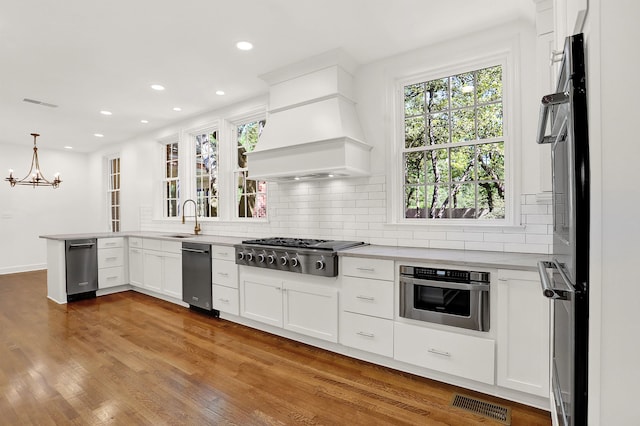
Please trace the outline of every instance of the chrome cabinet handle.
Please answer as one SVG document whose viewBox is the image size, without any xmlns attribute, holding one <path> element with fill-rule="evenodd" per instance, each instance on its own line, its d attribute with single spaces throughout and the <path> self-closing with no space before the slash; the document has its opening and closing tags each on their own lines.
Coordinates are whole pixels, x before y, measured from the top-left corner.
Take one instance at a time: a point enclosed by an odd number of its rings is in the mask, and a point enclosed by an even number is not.
<svg viewBox="0 0 640 426">
<path fill-rule="evenodd" d="M 569 279 L 558 262 L 555 260 L 551 262 L 547 261 L 538 261 L 538 270 L 541 280 L 541 285 L 544 296 L 551 299 L 568 300 L 570 293 L 574 293 Z M 550 279 L 546 269 L 556 269 L 559 273 L 566 287 L 562 289 L 554 287 L 551 283 L 552 280 Z"/>
<path fill-rule="evenodd" d="M 228 277 L 230 275 L 227 273 L 221 272 L 217 272 L 217 274 L 224 277 Z"/>
<path fill-rule="evenodd" d="M 376 336 L 372 333 L 370 333 L 362 331 L 358 331 L 356 334 L 361 336 L 370 338 L 374 338 Z"/>
<path fill-rule="evenodd" d="M 375 301 L 375 298 L 370 296 L 358 295 L 355 297 L 358 299 L 369 301 Z"/>
<path fill-rule="evenodd" d="M 359 271 L 366 272 L 375 272 L 375 268 L 359 267 L 355 268 Z"/>
<path fill-rule="evenodd" d="M 429 348 L 428 351 L 430 353 L 447 357 L 451 357 L 451 355 L 449 352 L 438 350 L 434 348 Z"/>
<path fill-rule="evenodd" d="M 230 301 L 229 299 L 219 298 L 218 300 L 224 303 L 229 303 Z"/>
</svg>

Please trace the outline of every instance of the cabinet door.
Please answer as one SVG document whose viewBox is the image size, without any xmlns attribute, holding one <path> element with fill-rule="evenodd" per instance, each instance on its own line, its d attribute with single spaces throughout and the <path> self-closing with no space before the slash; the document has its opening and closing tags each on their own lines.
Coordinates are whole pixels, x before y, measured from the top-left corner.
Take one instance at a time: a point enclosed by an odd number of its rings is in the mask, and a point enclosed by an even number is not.
<svg viewBox="0 0 640 426">
<path fill-rule="evenodd" d="M 284 328 L 296 332 L 332 342 L 338 342 L 338 296 L 335 288 L 297 282 L 284 282 Z"/>
<path fill-rule="evenodd" d="M 250 276 L 243 276 L 241 282 L 241 316 L 282 328 L 283 323 L 282 281 L 278 280 L 271 280 L 258 276 L 248 275 Z"/>
<path fill-rule="evenodd" d="M 360 278 L 345 276 L 342 281 L 343 285 L 342 296 L 342 309 L 346 311 L 389 319 L 393 319 L 394 309 L 394 285 L 393 281 L 385 281 Z"/>
<path fill-rule="evenodd" d="M 163 272 L 162 267 L 162 256 L 160 252 L 157 252 L 144 250 L 143 253 L 144 277 L 144 287 L 157 292 L 161 292 L 162 288 L 162 276 Z"/>
<path fill-rule="evenodd" d="M 534 272 L 500 270 L 498 274 L 498 311 L 497 332 L 498 350 L 497 377 L 498 385 L 509 388 L 549 398 L 550 352 L 550 337 L 549 330 L 550 308 L 549 300 L 541 294 L 538 274 Z"/>
<path fill-rule="evenodd" d="M 137 248 L 129 248 L 129 283 L 134 286 L 142 287 L 144 282 L 143 250 Z"/>
<path fill-rule="evenodd" d="M 214 309 L 235 315 L 239 315 L 239 293 L 238 289 L 228 287 L 214 284 L 212 292 L 213 295 L 212 300 L 212 305 Z"/>
<path fill-rule="evenodd" d="M 182 300 L 182 259 L 180 254 L 168 253 L 164 253 L 163 258 L 163 271 L 162 292 L 167 295 L 177 299 Z"/>
</svg>

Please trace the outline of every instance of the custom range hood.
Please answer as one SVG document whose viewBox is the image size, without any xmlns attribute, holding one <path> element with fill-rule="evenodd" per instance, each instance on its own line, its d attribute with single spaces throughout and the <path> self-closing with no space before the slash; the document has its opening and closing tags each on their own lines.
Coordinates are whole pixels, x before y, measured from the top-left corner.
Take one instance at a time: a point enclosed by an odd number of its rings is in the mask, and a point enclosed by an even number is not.
<svg viewBox="0 0 640 426">
<path fill-rule="evenodd" d="M 271 181 L 282 181 L 354 176 L 364 176 L 370 174 L 370 146 L 363 142 L 362 131 L 355 108 L 353 77 L 356 63 L 339 48 L 261 76 L 270 86 L 269 110 L 266 124 L 254 150 L 246 154 L 250 178 Z"/>
</svg>

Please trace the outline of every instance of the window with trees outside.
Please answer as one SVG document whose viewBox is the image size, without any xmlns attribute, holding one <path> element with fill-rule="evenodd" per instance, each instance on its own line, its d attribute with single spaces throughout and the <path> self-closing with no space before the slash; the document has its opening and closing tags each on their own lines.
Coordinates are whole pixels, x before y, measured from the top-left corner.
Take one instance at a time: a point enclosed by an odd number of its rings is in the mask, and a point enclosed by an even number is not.
<svg viewBox="0 0 640 426">
<path fill-rule="evenodd" d="M 195 167 L 197 215 L 201 217 L 218 217 L 219 198 L 218 193 L 218 130 L 212 130 L 195 135 Z"/>
<path fill-rule="evenodd" d="M 506 140 L 503 129 L 503 91 L 502 66 L 498 65 L 446 77 L 404 85 L 404 145 L 402 151 L 403 170 L 404 218 L 408 220 L 468 219 L 488 220 L 505 218 L 505 146 Z"/>
<path fill-rule="evenodd" d="M 108 159 L 108 186 L 107 190 L 109 227 L 111 232 L 120 232 L 120 189 L 121 185 L 120 178 L 120 157 Z"/>
<path fill-rule="evenodd" d="M 259 181 L 248 179 L 247 159 L 244 153 L 253 151 L 257 143 L 259 137 L 265 125 L 266 120 L 258 120 L 236 125 L 237 151 L 237 167 L 235 174 L 237 185 L 236 198 L 238 218 L 266 218 L 267 214 L 267 183 L 264 181 Z"/>
<path fill-rule="evenodd" d="M 178 142 L 164 144 L 164 186 L 163 190 L 164 206 L 164 217 L 176 217 L 180 216 L 180 192 L 178 172 L 179 168 L 178 147 Z"/>
</svg>

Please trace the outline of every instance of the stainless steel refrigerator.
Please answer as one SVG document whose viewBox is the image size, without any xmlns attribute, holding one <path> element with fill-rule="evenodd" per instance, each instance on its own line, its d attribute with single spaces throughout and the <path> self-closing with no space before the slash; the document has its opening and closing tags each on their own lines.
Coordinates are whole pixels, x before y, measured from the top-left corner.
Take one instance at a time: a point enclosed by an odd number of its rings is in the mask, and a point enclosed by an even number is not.
<svg viewBox="0 0 640 426">
<path fill-rule="evenodd" d="M 587 91 L 583 34 L 577 34 L 566 39 L 556 92 L 542 98 L 537 143 L 551 143 L 553 196 L 553 247 L 552 260 L 539 262 L 539 269 L 544 296 L 553 301 L 551 387 L 552 409 L 560 426 L 587 425 L 588 385 L 589 284 L 589 233 L 590 221 L 589 148 L 587 114 Z"/>
</svg>

